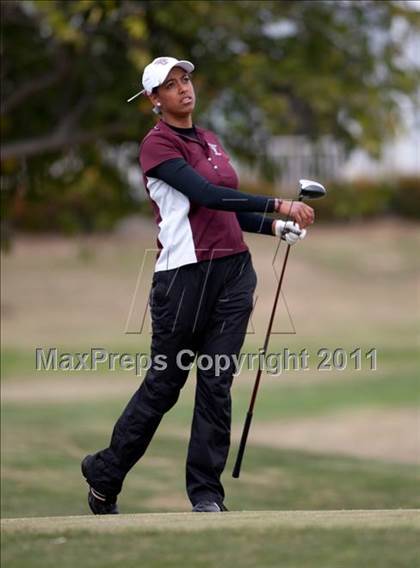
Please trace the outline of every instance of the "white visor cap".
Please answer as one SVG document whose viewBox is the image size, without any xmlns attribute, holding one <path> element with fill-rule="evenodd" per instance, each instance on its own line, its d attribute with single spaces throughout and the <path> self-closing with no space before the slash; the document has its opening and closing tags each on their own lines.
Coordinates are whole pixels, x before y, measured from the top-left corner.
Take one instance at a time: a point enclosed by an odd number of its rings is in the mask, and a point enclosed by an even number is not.
<svg viewBox="0 0 420 568">
<path fill-rule="evenodd" d="M 142 77 L 142 83 L 143 89 L 128 99 L 127 102 L 130 102 L 145 92 L 149 96 L 154 89 L 162 84 L 173 67 L 180 67 L 189 73 L 193 71 L 195 67 L 191 62 L 184 60 L 178 60 L 172 57 L 159 57 L 145 67 Z"/>
</svg>

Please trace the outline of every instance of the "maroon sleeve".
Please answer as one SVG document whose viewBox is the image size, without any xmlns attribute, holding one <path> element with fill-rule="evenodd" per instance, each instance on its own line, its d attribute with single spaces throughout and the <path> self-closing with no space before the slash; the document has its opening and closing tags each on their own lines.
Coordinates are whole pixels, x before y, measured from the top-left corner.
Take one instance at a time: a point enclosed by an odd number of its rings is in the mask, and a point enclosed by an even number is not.
<svg viewBox="0 0 420 568">
<path fill-rule="evenodd" d="M 140 152 L 139 159 L 141 168 L 144 174 L 145 173 L 165 161 L 176 158 L 186 159 L 182 152 L 182 148 L 181 144 L 178 144 L 176 138 L 168 138 L 154 134 L 145 137 L 140 147 Z"/>
</svg>

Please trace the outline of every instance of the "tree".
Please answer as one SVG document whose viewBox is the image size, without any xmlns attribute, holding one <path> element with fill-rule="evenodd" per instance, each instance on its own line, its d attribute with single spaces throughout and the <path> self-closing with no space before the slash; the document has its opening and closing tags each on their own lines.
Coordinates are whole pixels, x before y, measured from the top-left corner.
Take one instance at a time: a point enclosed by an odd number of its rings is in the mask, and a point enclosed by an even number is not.
<svg viewBox="0 0 420 568">
<path fill-rule="evenodd" d="M 193 76 L 199 96 L 200 123 L 218 129 L 227 147 L 242 159 L 267 171 L 267 150 L 272 136 L 282 134 L 302 134 L 315 141 L 326 134 L 343 144 L 348 151 L 357 146 L 377 155 L 384 141 L 394 134 L 400 122 L 400 97 L 415 98 L 419 70 L 405 58 L 406 43 L 420 28 L 419 12 L 412 10 L 409 2 L 375 1 L 216 1 L 78 0 L 2 1 L 2 199 L 5 219 L 34 227 L 108 227 L 120 215 L 130 209 L 135 201 L 126 178 L 126 168 L 118 168 L 117 160 L 109 160 L 110 150 L 124 148 L 133 165 L 137 159 L 137 142 L 153 124 L 149 101 L 143 98 L 129 105 L 124 102 L 138 86 L 142 69 L 154 57 L 165 54 L 192 59 L 198 68 Z"/>
</svg>

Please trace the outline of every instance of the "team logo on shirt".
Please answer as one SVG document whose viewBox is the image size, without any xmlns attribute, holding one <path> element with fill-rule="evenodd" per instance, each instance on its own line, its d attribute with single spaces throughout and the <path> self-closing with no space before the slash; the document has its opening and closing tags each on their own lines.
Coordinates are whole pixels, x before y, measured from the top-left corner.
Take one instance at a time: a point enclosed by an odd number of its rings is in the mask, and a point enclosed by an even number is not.
<svg viewBox="0 0 420 568">
<path fill-rule="evenodd" d="M 221 156 L 224 155 L 220 152 L 219 152 L 216 144 L 208 143 L 208 145 L 213 152 L 216 156 Z"/>
</svg>

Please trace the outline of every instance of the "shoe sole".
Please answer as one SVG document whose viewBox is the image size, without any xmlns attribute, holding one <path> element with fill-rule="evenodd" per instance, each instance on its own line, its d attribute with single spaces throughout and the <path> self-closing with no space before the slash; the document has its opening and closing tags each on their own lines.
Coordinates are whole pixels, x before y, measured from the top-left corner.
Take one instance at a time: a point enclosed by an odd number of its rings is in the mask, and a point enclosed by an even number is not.
<svg viewBox="0 0 420 568">
<path fill-rule="evenodd" d="M 198 503 L 194 508 L 193 506 L 192 512 L 201 513 L 219 513 L 227 511 L 226 507 L 222 504 L 222 505 L 217 504 L 219 503 L 214 503 L 215 507 L 216 505 L 218 509 L 217 511 L 214 506 L 209 507 L 207 506 L 198 507 Z"/>
</svg>

